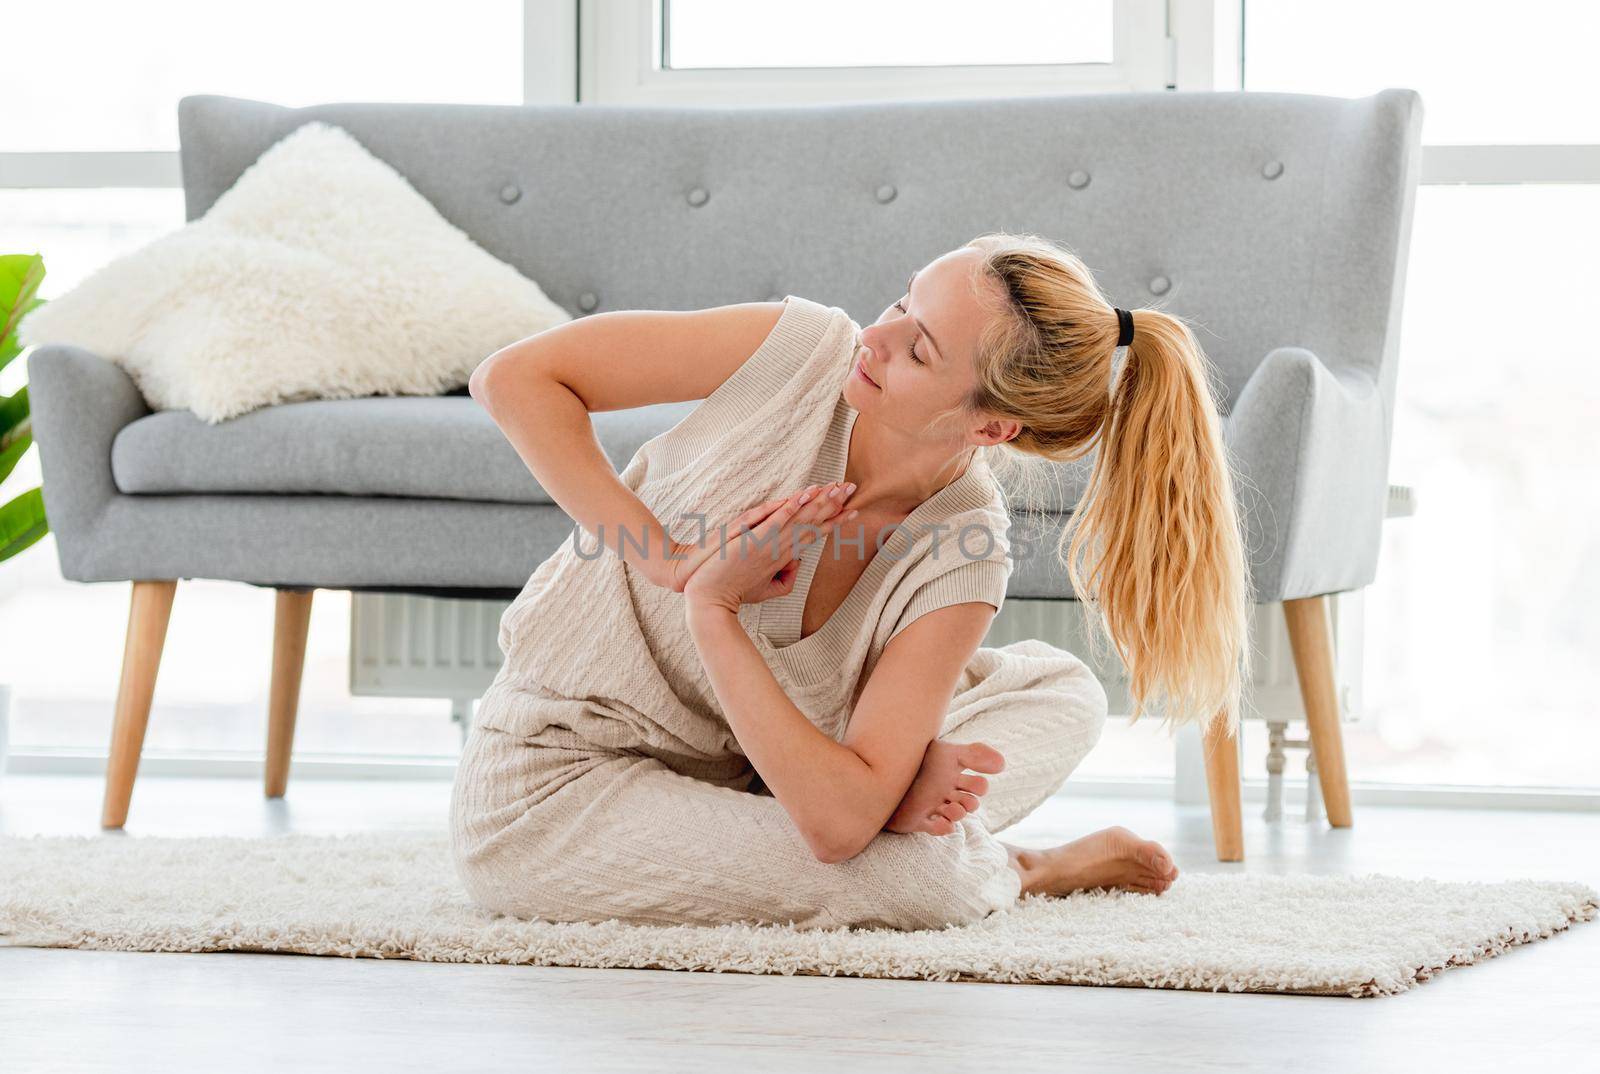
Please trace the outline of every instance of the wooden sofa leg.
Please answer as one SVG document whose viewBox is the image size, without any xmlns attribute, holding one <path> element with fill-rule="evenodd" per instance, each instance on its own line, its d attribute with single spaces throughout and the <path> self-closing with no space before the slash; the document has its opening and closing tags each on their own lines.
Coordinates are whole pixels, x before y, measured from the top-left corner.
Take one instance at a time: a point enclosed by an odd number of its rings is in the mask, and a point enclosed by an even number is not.
<svg viewBox="0 0 1600 1074">
<path fill-rule="evenodd" d="M 271 798 L 282 798 L 286 792 L 314 590 L 297 591 L 280 589 L 276 591 L 274 642 L 269 700 L 268 738 L 265 771 L 265 796 Z"/>
<path fill-rule="evenodd" d="M 1243 861 L 1244 847 L 1242 831 L 1241 782 L 1236 735 L 1226 731 L 1224 722 L 1219 715 L 1208 724 L 1204 732 L 1203 745 L 1214 840 L 1218 861 Z"/>
<path fill-rule="evenodd" d="M 1284 611 L 1308 726 L 1308 730 L 1329 822 L 1334 827 L 1352 827 L 1352 813 L 1341 725 L 1339 721 L 1332 643 L 1326 595 L 1283 601 Z"/>
<path fill-rule="evenodd" d="M 128 626 L 108 759 L 101 823 L 104 829 L 121 829 L 126 822 L 152 703 L 154 688 L 175 593 L 176 579 L 162 580 L 134 580 L 132 586 Z"/>
</svg>

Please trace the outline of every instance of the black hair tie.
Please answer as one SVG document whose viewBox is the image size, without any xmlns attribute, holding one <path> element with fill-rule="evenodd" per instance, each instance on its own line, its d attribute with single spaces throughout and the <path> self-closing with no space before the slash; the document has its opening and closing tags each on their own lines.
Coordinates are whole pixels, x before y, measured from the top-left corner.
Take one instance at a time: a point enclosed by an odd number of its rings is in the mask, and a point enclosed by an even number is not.
<svg viewBox="0 0 1600 1074">
<path fill-rule="evenodd" d="M 1131 312 L 1121 308 L 1113 307 L 1119 321 L 1119 335 L 1117 343 L 1118 348 L 1128 346 L 1132 342 L 1134 335 L 1134 324 Z"/>
</svg>

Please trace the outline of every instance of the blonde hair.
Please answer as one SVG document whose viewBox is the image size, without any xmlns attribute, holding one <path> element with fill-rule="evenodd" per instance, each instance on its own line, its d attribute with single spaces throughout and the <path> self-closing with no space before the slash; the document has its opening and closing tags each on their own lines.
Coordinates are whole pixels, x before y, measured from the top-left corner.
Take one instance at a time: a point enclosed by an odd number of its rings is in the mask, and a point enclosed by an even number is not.
<svg viewBox="0 0 1600 1074">
<path fill-rule="evenodd" d="M 1099 447 L 1084 493 L 1057 543 L 1056 556 L 1066 566 L 1076 597 L 1093 618 L 1092 645 L 1105 633 L 1128 670 L 1135 722 L 1148 707 L 1164 710 L 1169 728 L 1219 719 L 1235 734 L 1250 666 L 1249 625 L 1253 601 L 1231 471 L 1203 350 L 1185 321 L 1158 308 L 1131 309 L 1135 330 L 1120 371 L 1112 382 L 1119 330 L 1116 314 L 1080 257 L 1038 235 L 995 232 L 964 244 L 983 253 L 978 273 L 995 286 L 974 288 L 992 314 L 975 356 L 976 387 L 958 411 L 1016 420 L 1023 428 L 1007 443 L 979 449 L 998 477 L 1031 472 L 1022 461 L 1073 462 Z M 1038 506 L 1038 497 L 1023 489 L 1024 506 Z"/>
</svg>

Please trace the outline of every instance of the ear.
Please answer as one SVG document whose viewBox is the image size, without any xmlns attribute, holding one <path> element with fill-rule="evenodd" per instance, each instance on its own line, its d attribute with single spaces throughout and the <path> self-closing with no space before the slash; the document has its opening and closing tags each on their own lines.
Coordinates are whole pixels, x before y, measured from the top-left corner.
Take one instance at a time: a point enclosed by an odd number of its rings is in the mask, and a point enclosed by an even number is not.
<svg viewBox="0 0 1600 1074">
<path fill-rule="evenodd" d="M 979 443 L 986 446 L 1007 442 L 1019 435 L 1021 430 L 1021 423 L 1013 419 L 994 418 L 988 421 L 975 431 L 979 439 Z"/>
</svg>

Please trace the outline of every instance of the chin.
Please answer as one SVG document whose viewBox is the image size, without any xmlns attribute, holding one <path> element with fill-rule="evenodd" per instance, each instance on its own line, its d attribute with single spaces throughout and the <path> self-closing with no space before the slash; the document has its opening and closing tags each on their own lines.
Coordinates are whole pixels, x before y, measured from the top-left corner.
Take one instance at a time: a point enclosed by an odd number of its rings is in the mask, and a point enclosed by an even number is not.
<svg viewBox="0 0 1600 1074">
<path fill-rule="evenodd" d="M 858 411 L 869 408 L 871 404 L 870 397 L 877 394 L 871 387 L 862 383 L 852 373 L 842 387 L 841 395 L 852 408 Z"/>
</svg>

